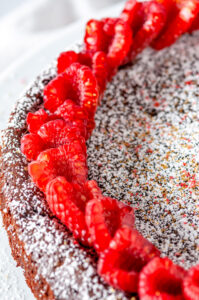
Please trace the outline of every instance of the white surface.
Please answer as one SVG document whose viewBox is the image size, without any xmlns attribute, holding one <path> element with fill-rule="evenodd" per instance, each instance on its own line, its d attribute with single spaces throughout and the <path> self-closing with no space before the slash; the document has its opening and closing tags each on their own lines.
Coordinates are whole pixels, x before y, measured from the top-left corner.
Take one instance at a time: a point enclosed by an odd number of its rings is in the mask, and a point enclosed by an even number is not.
<svg viewBox="0 0 199 300">
<path fill-rule="evenodd" d="M 1 38 L 0 57 L 4 57 L 0 61 L 0 73 L 9 65 L 29 51 L 38 47 L 38 45 L 44 44 L 48 39 L 59 35 L 60 29 L 66 28 L 71 23 L 83 18 L 83 17 L 87 19 L 92 17 L 94 13 L 98 12 L 100 8 L 105 8 L 112 4 L 122 0 L 55 0 L 0 0 L 0 11 L 7 11 L 16 5 L 16 1 L 20 4 L 16 9 L 7 15 L 4 12 L 4 17 L 0 19 L 0 34 Z"/>
<path fill-rule="evenodd" d="M 0 93 L 1 97 L 0 116 L 0 129 L 5 128 L 6 124 L 11 108 L 19 97 L 23 90 L 27 88 L 27 86 L 35 77 L 38 74 L 62 51 L 66 48 L 70 48 L 70 45 L 82 40 L 84 27 L 86 20 L 82 20 L 61 30 L 49 38 L 40 46 L 35 47 L 32 51 L 28 52 L 25 56 L 21 57 L 17 62 L 8 68 L 5 72 L 0 75 Z M 0 239 L 1 243 L 0 250 L 0 300 L 33 300 L 34 298 L 25 282 L 21 268 L 16 268 L 16 264 L 11 255 L 11 254 L 6 233 L 2 226 L 2 221 L 0 216 Z M 117 15 L 123 5 L 119 4 L 96 15 L 96 17 L 109 16 Z"/>
</svg>

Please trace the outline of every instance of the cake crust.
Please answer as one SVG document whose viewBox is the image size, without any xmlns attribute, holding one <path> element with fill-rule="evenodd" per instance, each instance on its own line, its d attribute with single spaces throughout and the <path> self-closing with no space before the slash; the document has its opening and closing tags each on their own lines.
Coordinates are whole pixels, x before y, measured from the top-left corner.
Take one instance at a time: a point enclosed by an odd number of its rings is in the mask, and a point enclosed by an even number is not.
<svg viewBox="0 0 199 300">
<path fill-rule="evenodd" d="M 57 69 L 53 66 L 36 79 L 31 87 L 26 93 L 17 103 L 10 117 L 7 129 L 3 131 L 0 158 L 1 170 L 1 210 L 3 217 L 3 222 L 8 235 L 9 241 L 13 256 L 19 266 L 23 267 L 26 281 L 37 299 L 109 299 L 129 299 L 121 292 L 115 291 L 110 287 L 102 282 L 96 271 L 96 253 L 91 250 L 81 247 L 73 238 L 71 234 L 52 214 L 49 209 L 42 193 L 32 183 L 27 171 L 27 161 L 20 151 L 20 138 L 27 132 L 26 121 L 26 116 L 29 111 L 33 112 L 42 105 L 42 94 L 43 88 L 55 75 Z"/>
</svg>

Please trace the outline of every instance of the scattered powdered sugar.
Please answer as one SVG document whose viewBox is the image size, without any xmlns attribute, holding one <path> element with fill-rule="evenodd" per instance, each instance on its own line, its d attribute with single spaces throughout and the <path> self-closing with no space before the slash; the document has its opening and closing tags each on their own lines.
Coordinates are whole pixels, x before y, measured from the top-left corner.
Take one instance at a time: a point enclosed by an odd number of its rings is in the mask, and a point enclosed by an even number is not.
<svg viewBox="0 0 199 300">
<path fill-rule="evenodd" d="M 161 250 L 163 256 L 168 255 L 176 262 L 186 267 L 197 263 L 199 246 L 198 232 L 199 199 L 198 176 L 199 158 L 198 154 L 199 146 L 199 120 L 198 116 L 199 106 L 199 33 L 192 36 L 186 36 L 169 49 L 156 53 L 149 49 L 143 53 L 133 66 L 121 69 L 109 86 L 96 115 L 96 128 L 91 138 L 88 142 L 88 155 L 89 175 L 90 179 L 96 179 L 105 194 L 121 200 L 125 200 L 135 208 L 136 220 L 136 227 Z M 24 243 L 27 256 L 31 255 L 32 260 L 38 268 L 37 281 L 41 276 L 46 279 L 54 293 L 56 299 L 102 299 L 106 300 L 119 299 L 127 299 L 123 293 L 114 290 L 103 283 L 96 272 L 96 255 L 92 252 L 81 248 L 64 226 L 51 214 L 41 192 L 34 185 L 28 176 L 26 159 L 20 152 L 20 138 L 27 130 L 25 124 L 27 112 L 36 110 L 42 102 L 42 94 L 43 86 L 56 74 L 53 66 L 35 81 L 29 90 L 17 104 L 12 114 L 8 127 L 4 132 L 2 141 L 3 153 L 4 186 L 3 191 L 8 200 L 4 209 L 9 208 L 17 225 L 19 237 Z M 40 295 L 45 293 L 45 285 Z"/>
<path fill-rule="evenodd" d="M 26 123 L 26 116 L 29 111 L 35 111 L 42 103 L 42 93 L 44 85 L 55 75 L 55 68 L 52 67 L 35 81 L 25 95 L 18 101 L 10 119 L 7 129 L 3 132 L 2 141 L 2 167 L 4 174 L 4 181 L 3 192 L 8 201 L 3 209 L 5 213 L 10 210 L 13 217 L 18 227 L 18 234 L 21 241 L 23 241 L 26 253 L 25 261 L 30 254 L 31 260 L 39 270 L 36 279 L 39 283 L 41 276 L 45 279 L 52 289 L 56 299 L 91 299 L 95 300 L 100 299 L 108 300 L 119 299 L 127 299 L 122 292 L 116 291 L 109 286 L 103 283 L 101 278 L 97 275 L 96 266 L 96 255 L 92 250 L 84 249 L 74 240 L 72 236 L 62 224 L 51 214 L 42 193 L 32 183 L 27 171 L 27 161 L 20 151 L 20 140 L 22 135 L 27 132 Z M 45 294 L 48 287 L 44 285 L 40 292 L 41 296 Z M 12 232 L 12 229 L 9 225 L 8 231 Z"/>
<path fill-rule="evenodd" d="M 88 144 L 88 153 L 89 177 L 97 180 L 104 193 L 120 200 L 124 199 L 135 208 L 136 220 L 136 226 L 142 233 L 146 237 L 160 249 L 163 256 L 168 256 L 174 261 L 184 267 L 188 267 L 197 263 L 199 259 L 199 160 L 198 152 L 199 148 L 199 35 L 197 32 L 194 36 L 186 36 L 170 48 L 155 54 L 150 48 L 136 61 L 134 66 L 120 70 L 108 88 L 101 106 L 98 110 L 96 117 L 96 128 Z"/>
</svg>

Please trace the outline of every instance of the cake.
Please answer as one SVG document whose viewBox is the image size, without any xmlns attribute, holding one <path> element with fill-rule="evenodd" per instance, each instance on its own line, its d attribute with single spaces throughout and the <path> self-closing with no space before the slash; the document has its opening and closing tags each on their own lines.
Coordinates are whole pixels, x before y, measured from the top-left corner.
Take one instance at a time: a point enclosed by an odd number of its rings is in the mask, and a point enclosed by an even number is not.
<svg viewBox="0 0 199 300">
<path fill-rule="evenodd" d="M 198 123 L 199 51 L 199 35 L 196 31 L 193 35 L 186 35 L 169 48 L 159 52 L 147 48 L 131 65 L 122 66 L 107 87 L 103 98 L 95 116 L 96 127 L 87 143 L 88 180 L 96 180 L 104 196 L 114 198 L 134 208 L 136 228 L 141 234 L 161 251 L 161 256 L 168 257 L 176 264 L 187 270 L 198 263 L 199 242 L 198 237 L 198 198 L 199 194 L 197 173 L 199 160 L 198 151 L 198 137 L 199 127 Z M 16 105 L 10 116 L 7 129 L 3 131 L 1 150 L 1 210 L 8 235 L 13 257 L 23 269 L 27 283 L 37 299 L 131 299 L 138 296 L 114 289 L 100 278 L 97 272 L 98 254 L 91 248 L 85 247 L 75 240 L 71 233 L 54 214 L 48 206 L 44 195 L 33 182 L 28 174 L 27 159 L 21 152 L 21 139 L 27 132 L 27 114 L 43 107 L 43 91 L 46 85 L 57 76 L 56 62 L 39 76 Z"/>
</svg>

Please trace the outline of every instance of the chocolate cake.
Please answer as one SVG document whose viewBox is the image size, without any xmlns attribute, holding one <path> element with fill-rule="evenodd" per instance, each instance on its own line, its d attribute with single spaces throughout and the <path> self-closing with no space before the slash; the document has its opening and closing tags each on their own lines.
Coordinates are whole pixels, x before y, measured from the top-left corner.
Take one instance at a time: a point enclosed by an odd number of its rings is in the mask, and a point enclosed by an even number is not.
<svg viewBox="0 0 199 300">
<path fill-rule="evenodd" d="M 130 66 L 122 67 L 108 87 L 96 115 L 96 128 L 87 143 L 89 178 L 97 181 L 104 194 L 128 203 L 135 208 L 136 227 L 144 236 L 161 250 L 162 256 L 167 256 L 180 265 L 187 268 L 197 263 L 199 247 L 198 230 L 199 205 L 198 170 L 199 162 L 198 149 L 199 119 L 198 115 L 199 107 L 199 32 L 192 35 L 186 35 L 170 48 L 159 52 L 148 49 Z M 26 117 L 28 112 L 33 112 L 43 105 L 43 87 L 56 75 L 56 69 L 53 64 L 48 70 L 38 77 L 24 95 L 20 98 L 11 114 L 7 127 L 3 132 L 1 148 L 1 210 L 8 235 L 13 257 L 24 270 L 26 281 L 37 299 L 89 299 L 96 300 L 127 299 L 131 297 L 106 285 L 96 272 L 96 255 L 94 251 L 83 248 L 74 239 L 71 234 L 50 211 L 42 193 L 38 190 L 27 173 L 27 161 L 20 151 L 20 139 L 27 132 Z"/>
</svg>

